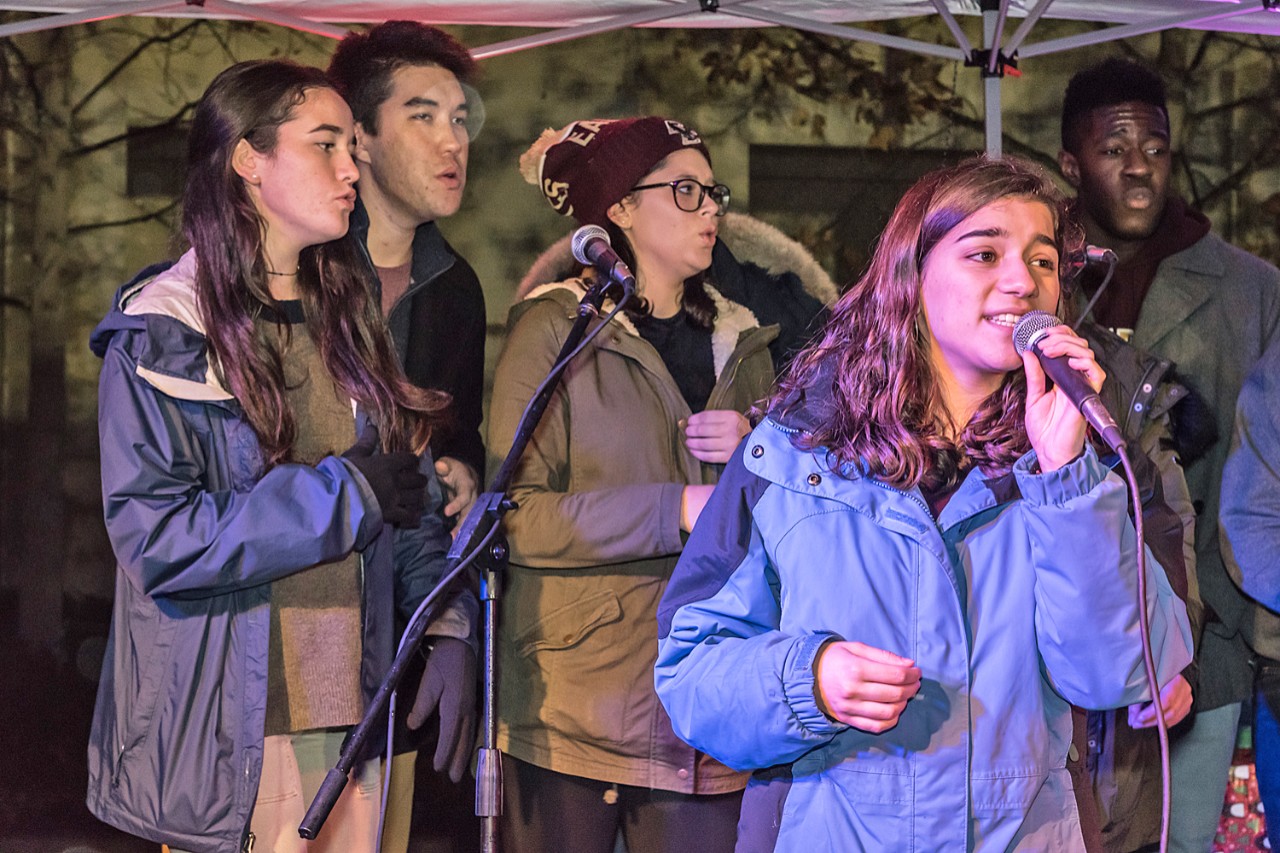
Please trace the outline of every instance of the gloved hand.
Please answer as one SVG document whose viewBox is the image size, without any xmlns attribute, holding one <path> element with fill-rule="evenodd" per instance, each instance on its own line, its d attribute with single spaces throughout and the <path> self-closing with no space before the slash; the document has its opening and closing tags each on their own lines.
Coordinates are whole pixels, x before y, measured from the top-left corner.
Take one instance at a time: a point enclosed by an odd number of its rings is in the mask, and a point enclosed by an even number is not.
<svg viewBox="0 0 1280 853">
<path fill-rule="evenodd" d="M 440 719 L 439 732 L 433 765 L 437 773 L 447 770 L 451 781 L 460 782 L 467 766 L 474 743 L 476 720 L 476 692 L 477 662 L 475 650 L 465 641 L 450 637 L 434 638 L 434 647 L 427 656 L 425 668 L 414 704 L 406 720 L 410 729 L 419 729 L 432 713 L 438 710 Z"/>
<path fill-rule="evenodd" d="M 426 505 L 426 488 L 430 480 L 418 470 L 419 460 L 415 454 L 408 452 L 377 453 L 379 442 L 377 427 L 368 424 L 355 444 L 341 455 L 352 463 L 368 482 L 382 512 L 384 522 L 397 527 L 414 528 L 419 527 Z"/>
</svg>

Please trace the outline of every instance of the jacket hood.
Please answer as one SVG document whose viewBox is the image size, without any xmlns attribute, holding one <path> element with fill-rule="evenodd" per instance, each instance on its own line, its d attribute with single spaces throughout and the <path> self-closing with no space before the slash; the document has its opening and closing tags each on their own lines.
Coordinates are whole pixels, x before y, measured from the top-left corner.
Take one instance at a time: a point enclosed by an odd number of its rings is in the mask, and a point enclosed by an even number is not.
<svg viewBox="0 0 1280 853">
<path fill-rule="evenodd" d="M 728 213 L 719 222 L 717 245 L 727 248 L 737 259 L 758 265 L 770 274 L 794 273 L 801 279 L 805 292 L 825 305 L 831 305 L 839 296 L 838 290 L 831 278 L 803 246 L 773 226 L 745 214 Z M 572 257 L 571 244 L 572 234 L 568 234 L 553 244 L 538 257 L 517 287 L 515 300 L 523 299 L 537 286 L 561 280 L 577 272 L 582 266 Z"/>
<path fill-rule="evenodd" d="M 815 428 L 831 419 L 834 403 L 832 390 L 835 379 L 835 358 L 828 357 L 822 360 L 812 381 L 802 388 L 793 391 L 768 409 L 767 417 L 786 430 L 802 433 L 812 432 Z"/>
<path fill-rule="evenodd" d="M 180 399 L 203 401 L 230 401 L 234 396 L 219 383 L 210 360 L 205 332 L 198 308 L 194 286 L 196 259 L 193 250 L 189 250 L 175 263 L 150 266 L 117 291 L 113 301 L 114 307 L 95 329 L 90 338 L 91 350 L 101 357 L 115 338 L 125 335 L 125 343 L 135 361 L 137 375 L 165 394 Z"/>
</svg>

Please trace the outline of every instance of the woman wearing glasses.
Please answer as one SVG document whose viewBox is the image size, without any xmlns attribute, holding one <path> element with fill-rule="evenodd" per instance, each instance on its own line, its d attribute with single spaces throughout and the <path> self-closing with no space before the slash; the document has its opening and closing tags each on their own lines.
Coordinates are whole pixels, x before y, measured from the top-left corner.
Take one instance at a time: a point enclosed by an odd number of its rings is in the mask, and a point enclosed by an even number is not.
<svg viewBox="0 0 1280 853">
<path fill-rule="evenodd" d="M 656 649 L 656 607 L 684 542 L 712 488 L 719 469 L 750 428 L 745 411 L 768 391 L 774 376 L 768 348 L 777 331 L 761 327 L 749 310 L 722 297 L 705 278 L 730 191 L 715 181 L 707 151 L 697 133 L 672 120 L 648 117 L 613 121 L 581 121 L 545 135 L 520 159 L 525 178 L 538 185 L 557 212 L 607 229 L 612 245 L 637 276 L 637 307 L 617 318 L 571 363 L 516 471 L 511 494 L 520 506 L 507 517 L 511 560 L 500 623 L 499 746 L 506 753 L 503 840 L 506 850 L 611 853 L 620 830 L 631 852 L 688 850 L 693 837 L 705 851 L 732 850 L 744 778 L 680 742 L 654 694 L 652 672 Z M 566 281 L 548 276 L 511 310 L 508 339 L 497 365 L 487 442 L 497 462 L 510 446 L 522 411 L 559 352 L 592 274 L 578 266 Z M 538 266 L 567 270 L 566 258 L 543 258 Z"/>
</svg>

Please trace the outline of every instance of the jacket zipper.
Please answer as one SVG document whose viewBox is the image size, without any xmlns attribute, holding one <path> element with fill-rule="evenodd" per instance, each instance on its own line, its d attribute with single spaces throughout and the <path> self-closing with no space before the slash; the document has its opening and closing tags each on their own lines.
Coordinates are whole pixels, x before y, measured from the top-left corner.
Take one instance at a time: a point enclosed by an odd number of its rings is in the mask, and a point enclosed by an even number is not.
<svg viewBox="0 0 1280 853">
<path fill-rule="evenodd" d="M 389 323 L 392 316 L 400 305 L 415 294 L 415 291 L 420 289 L 434 280 L 437 276 L 422 282 L 415 281 L 413 270 L 413 265 L 416 257 L 411 246 L 410 277 L 409 284 L 405 291 L 387 311 L 384 319 Z M 367 236 L 367 231 L 363 239 L 357 237 L 355 241 L 371 272 L 377 278 L 377 268 L 372 259 L 366 244 Z M 381 298 L 381 286 L 379 282 L 379 302 Z"/>
<path fill-rule="evenodd" d="M 712 398 L 722 397 L 726 394 L 727 390 L 736 379 L 736 374 L 746 358 L 767 347 L 767 344 L 753 344 L 739 354 L 722 370 L 712 394 Z M 707 408 L 712 408 L 709 397 Z M 758 327 L 752 331 L 760 331 Z M 752 342 L 750 337 L 746 343 Z"/>
<path fill-rule="evenodd" d="M 921 507 L 933 523 L 936 528 L 938 521 L 926 502 L 922 499 L 913 494 L 888 485 L 872 477 L 867 477 L 868 481 L 883 489 L 902 496 L 909 499 Z"/>
</svg>

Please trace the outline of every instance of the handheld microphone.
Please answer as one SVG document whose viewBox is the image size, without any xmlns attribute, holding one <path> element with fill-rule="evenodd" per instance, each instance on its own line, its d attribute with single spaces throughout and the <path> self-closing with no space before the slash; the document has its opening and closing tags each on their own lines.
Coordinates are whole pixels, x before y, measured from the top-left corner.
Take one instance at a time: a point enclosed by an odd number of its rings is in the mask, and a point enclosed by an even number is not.
<svg viewBox="0 0 1280 853">
<path fill-rule="evenodd" d="M 575 259 L 582 264 L 594 267 L 611 281 L 619 285 L 629 294 L 635 291 L 636 283 L 633 274 L 612 248 L 606 230 L 598 225 L 585 225 L 575 231 L 571 239 L 572 253 Z"/>
<path fill-rule="evenodd" d="M 1028 348 L 1036 355 L 1045 373 L 1066 395 L 1113 451 L 1119 451 L 1127 444 L 1115 420 L 1107 410 L 1098 395 L 1087 382 L 1084 374 L 1070 367 L 1067 356 L 1048 357 L 1041 353 L 1038 343 L 1048 330 L 1062 324 L 1058 317 L 1043 311 L 1034 310 L 1026 313 L 1016 323 L 1013 332 L 1013 340 L 1016 351 L 1021 356 Z"/>
</svg>

